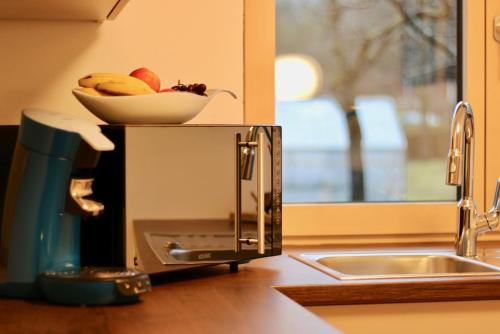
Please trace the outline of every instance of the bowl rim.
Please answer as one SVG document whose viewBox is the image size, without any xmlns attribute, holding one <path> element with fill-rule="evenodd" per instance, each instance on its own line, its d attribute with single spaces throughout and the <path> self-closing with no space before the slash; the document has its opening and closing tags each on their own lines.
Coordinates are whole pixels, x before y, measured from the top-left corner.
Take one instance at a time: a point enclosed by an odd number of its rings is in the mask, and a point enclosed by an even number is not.
<svg viewBox="0 0 500 334">
<path fill-rule="evenodd" d="M 73 94 L 81 95 L 89 97 L 98 99 L 105 98 L 129 98 L 127 99 L 136 98 L 141 98 L 153 96 L 162 96 L 175 95 L 180 96 L 178 95 L 189 96 L 188 95 L 194 98 L 210 98 L 213 94 L 206 96 L 188 92 L 181 91 L 169 92 L 158 92 L 149 94 L 133 95 L 105 95 L 101 96 L 89 94 L 79 89 L 85 87 L 78 87 L 72 89 Z M 215 94 L 221 90 L 214 89 L 216 90 L 209 90 L 210 92 Z"/>
</svg>

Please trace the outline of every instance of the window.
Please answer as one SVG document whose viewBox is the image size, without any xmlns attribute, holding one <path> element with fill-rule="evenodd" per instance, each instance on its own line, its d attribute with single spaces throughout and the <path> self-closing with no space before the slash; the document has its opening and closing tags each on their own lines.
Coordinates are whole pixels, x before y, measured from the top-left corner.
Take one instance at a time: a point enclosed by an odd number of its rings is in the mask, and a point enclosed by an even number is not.
<svg viewBox="0 0 500 334">
<path fill-rule="evenodd" d="M 455 0 L 380 0 L 320 0 L 316 1 L 276 0 L 276 121 L 283 126 L 283 142 L 284 202 L 371 202 L 453 200 L 456 196 L 456 189 L 445 185 L 445 167 L 452 111 L 457 99 L 461 66 L 457 66 L 459 40 L 457 15 L 459 2 Z"/>
<path fill-rule="evenodd" d="M 310 240 L 341 243 L 369 241 L 425 241 L 450 240 L 455 230 L 456 208 L 453 186 L 449 193 L 437 195 L 440 191 L 429 194 L 436 197 L 410 197 L 407 193 L 395 202 L 391 199 L 376 199 L 376 203 L 367 201 L 355 203 L 351 202 L 353 194 L 345 191 L 340 203 L 330 203 L 333 199 L 321 200 L 312 200 L 317 203 L 290 203 L 284 205 L 283 213 L 284 243 L 306 243 Z M 486 146 L 485 139 L 493 135 L 491 130 L 485 136 L 486 48 L 488 41 L 486 33 L 492 34 L 491 27 L 486 30 L 489 22 L 493 20 L 493 11 L 487 15 L 486 8 L 486 1 L 463 0 L 463 16 L 457 7 L 456 17 L 463 20 L 463 47 L 456 48 L 462 50 L 463 58 L 457 57 L 456 64 L 462 64 L 464 81 L 463 90 L 464 98 L 474 106 L 477 134 L 475 168 L 475 182 L 474 195 L 480 209 L 485 210 L 485 179 L 487 175 L 485 167 L 485 152 L 493 146 Z M 271 80 L 273 76 L 262 69 L 269 69 L 267 59 L 269 50 L 273 51 L 275 44 L 270 45 L 270 40 L 261 38 L 269 35 L 258 28 L 252 29 L 252 21 L 256 27 L 262 28 L 263 17 L 279 15 L 279 0 L 276 0 L 275 7 L 266 2 L 245 1 L 246 13 L 251 6 L 253 15 L 246 16 L 246 31 L 247 37 L 254 31 L 260 31 L 251 38 L 246 38 L 245 63 L 246 86 L 245 93 L 245 118 L 247 122 L 253 122 L 273 119 L 270 108 L 254 108 L 256 100 L 263 105 L 263 98 L 256 89 L 252 90 L 249 84 Z M 454 105 L 457 92 L 449 83 L 452 73 L 444 71 L 446 80 L 443 89 L 450 94 L 444 96 L 443 100 Z M 356 4 L 361 7 L 384 2 L 388 4 L 395 2 L 390 0 L 368 1 L 329 0 L 338 4 Z M 397 119 L 400 129 L 405 129 L 404 119 L 411 124 L 412 116 L 404 118 L 395 107 Z M 437 3 L 441 1 L 398 1 L 398 3 Z M 412 83 L 405 75 L 400 74 L 400 80 L 408 79 L 409 88 L 416 89 L 416 83 Z M 436 124 L 436 118 L 432 116 L 425 120 L 426 125 Z M 444 185 L 444 177 L 439 176 L 439 186 L 448 189 Z M 375 20 L 372 25 L 374 31 L 382 26 Z M 300 2 L 303 4 L 327 2 L 320 0 Z M 294 38 L 299 39 L 303 38 L 298 30 Z M 298 51 L 287 50 L 286 53 L 296 54 Z M 447 107 L 448 118 L 453 107 Z M 450 128 L 448 124 L 442 128 L 447 132 Z M 266 18 L 264 25 L 271 31 Z M 332 122 L 340 116 L 330 116 Z M 260 48 L 248 47 L 259 43 Z M 269 113 L 266 117 L 262 117 L 262 111 Z M 400 57 L 396 62 L 401 65 L 403 61 Z M 266 56 L 265 60 L 259 59 L 264 53 Z M 405 173 L 409 173 L 407 165 Z M 405 200 L 419 200 L 413 202 Z M 400 45 L 400 50 L 405 48 Z"/>
</svg>

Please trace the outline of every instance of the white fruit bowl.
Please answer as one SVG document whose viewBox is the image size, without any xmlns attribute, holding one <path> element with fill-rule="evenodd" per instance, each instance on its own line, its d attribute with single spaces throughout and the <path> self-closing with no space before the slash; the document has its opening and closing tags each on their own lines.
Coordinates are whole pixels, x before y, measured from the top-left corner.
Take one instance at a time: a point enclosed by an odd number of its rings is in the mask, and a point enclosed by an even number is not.
<svg viewBox="0 0 500 334">
<path fill-rule="evenodd" d="M 214 97 L 220 93 L 226 93 L 237 99 L 236 95 L 229 90 L 214 89 L 206 91 L 207 96 L 203 96 L 187 92 L 167 92 L 144 95 L 128 96 L 98 96 L 90 95 L 77 89 L 73 89 L 73 94 L 89 111 L 102 120 L 110 124 L 181 124 L 186 122 L 195 117 Z"/>
</svg>

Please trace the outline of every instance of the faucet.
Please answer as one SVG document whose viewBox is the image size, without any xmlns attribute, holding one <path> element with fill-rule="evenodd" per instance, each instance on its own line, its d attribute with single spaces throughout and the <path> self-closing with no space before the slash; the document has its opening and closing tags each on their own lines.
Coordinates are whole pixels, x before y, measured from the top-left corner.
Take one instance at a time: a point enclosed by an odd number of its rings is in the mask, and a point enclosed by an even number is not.
<svg viewBox="0 0 500 334">
<path fill-rule="evenodd" d="M 497 180 L 497 186 L 492 207 L 487 213 L 482 213 L 478 211 L 473 196 L 473 180 L 474 146 L 475 133 L 473 112 L 469 103 L 461 101 L 456 106 L 453 113 L 450 135 L 450 144 L 447 161 L 446 184 L 451 185 L 461 186 L 460 198 L 457 204 L 457 228 L 455 240 L 456 255 L 467 257 L 475 257 L 477 250 L 477 238 L 479 234 L 496 229 L 499 223 L 500 199 L 500 179 Z"/>
</svg>

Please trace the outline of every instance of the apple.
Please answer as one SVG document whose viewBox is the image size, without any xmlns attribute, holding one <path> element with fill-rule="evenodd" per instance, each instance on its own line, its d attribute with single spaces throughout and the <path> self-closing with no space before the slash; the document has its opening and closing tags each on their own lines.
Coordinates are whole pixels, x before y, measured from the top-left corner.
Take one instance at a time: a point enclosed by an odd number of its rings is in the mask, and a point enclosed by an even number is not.
<svg viewBox="0 0 500 334">
<path fill-rule="evenodd" d="M 176 92 L 177 90 L 170 88 L 165 88 L 159 91 L 160 92 Z"/>
<path fill-rule="evenodd" d="M 129 75 L 143 81 L 151 87 L 154 91 L 158 92 L 160 89 L 160 79 L 155 73 L 148 69 L 144 67 L 133 70 Z"/>
</svg>

